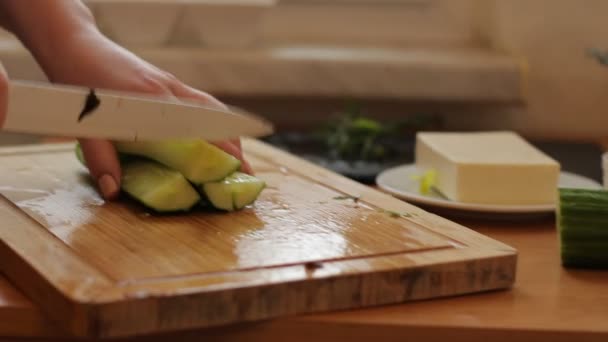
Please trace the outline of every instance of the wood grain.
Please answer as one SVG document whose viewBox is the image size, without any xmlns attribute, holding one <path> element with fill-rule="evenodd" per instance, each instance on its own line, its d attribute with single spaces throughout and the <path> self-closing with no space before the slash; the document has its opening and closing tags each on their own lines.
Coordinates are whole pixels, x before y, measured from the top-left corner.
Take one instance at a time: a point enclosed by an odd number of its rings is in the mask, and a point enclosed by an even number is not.
<svg viewBox="0 0 608 342">
<path fill-rule="evenodd" d="M 538 222 L 504 222 L 460 221 L 479 232 L 514 246 L 519 252 L 517 282 L 511 291 L 501 291 L 437 300 L 431 300 L 369 309 L 282 319 L 215 329 L 200 329 L 179 333 L 137 337 L 128 341 L 146 342 L 175 340 L 182 341 L 335 341 L 342 340 L 365 342 L 372 340 L 399 341 L 415 338 L 430 342 L 481 342 L 489 340 L 500 342 L 515 341 L 524 342 L 547 341 L 566 342 L 571 341 L 602 342 L 608 340 L 608 327 L 605 323 L 608 312 L 608 299 L 605 288 L 608 278 L 608 272 L 566 269 L 559 264 L 558 244 L 553 220 L 549 219 Z M 64 337 L 52 339 L 60 333 L 50 325 L 40 310 L 8 283 L 0 281 L 0 336 L 26 336 L 26 342 L 70 340 Z"/>
<path fill-rule="evenodd" d="M 24 295 L 18 290 L 2 275 L 0 277 L 0 336 L 7 337 L 24 336 L 33 337 L 31 336 L 45 337 L 58 336 L 62 335 L 62 331 L 58 329 L 55 325 L 51 323 L 47 316 Z"/>
<path fill-rule="evenodd" d="M 228 214 L 195 213 L 191 215 L 169 216 L 150 215 L 134 204 L 125 202 L 105 203 L 92 188 L 83 169 L 73 157 L 73 144 L 4 149 L 0 154 L 0 191 L 8 200 L 0 203 L 3 222 L 0 231 L 2 242 L 0 265 L 10 279 L 16 283 L 48 313 L 52 312 L 68 331 L 77 336 L 100 337 L 118 336 L 215 326 L 311 312 L 346 309 L 507 288 L 514 283 L 516 252 L 508 246 L 311 164 L 259 142 L 247 139 L 245 147 L 259 177 L 267 181 L 268 187 L 256 205 L 241 212 Z M 344 195 L 358 197 L 358 201 L 336 199 Z M 386 210 L 407 214 L 397 218 L 387 214 Z"/>
</svg>

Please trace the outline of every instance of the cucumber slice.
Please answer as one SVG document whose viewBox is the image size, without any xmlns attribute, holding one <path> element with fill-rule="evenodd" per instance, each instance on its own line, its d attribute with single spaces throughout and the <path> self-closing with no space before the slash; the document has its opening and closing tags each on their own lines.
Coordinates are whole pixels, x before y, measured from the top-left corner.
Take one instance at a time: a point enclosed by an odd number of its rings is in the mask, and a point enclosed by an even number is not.
<svg viewBox="0 0 608 342">
<path fill-rule="evenodd" d="M 83 152 L 81 147 L 79 143 L 77 143 L 75 149 L 75 153 L 78 160 L 82 165 L 86 167 L 86 164 Z"/>
<path fill-rule="evenodd" d="M 141 158 L 140 157 L 123 154 L 119 154 L 118 157 L 120 165 L 121 164 L 129 162 L 135 160 L 141 160 Z M 75 152 L 77 158 L 82 165 L 86 167 L 86 163 L 82 149 L 79 143 L 76 143 Z"/>
<path fill-rule="evenodd" d="M 168 168 L 156 162 L 148 161 L 134 161 L 122 165 L 122 189 L 132 197 L 143 204 L 147 207 L 159 212 L 184 212 L 188 211 L 198 203 L 201 198 L 199 194 L 183 175 L 177 171 Z"/>
<path fill-rule="evenodd" d="M 121 159 L 122 176 L 121 185 L 121 190 L 130 195 L 134 199 L 149 208 L 161 213 L 178 212 L 184 212 L 189 210 L 195 206 L 201 200 L 201 196 L 182 174 L 159 163 L 152 161 L 131 158 Z M 81 147 L 77 144 L 75 153 L 78 160 L 85 166 L 85 163 Z"/>
<path fill-rule="evenodd" d="M 602 268 L 608 268 L 608 192 L 603 190 L 575 189 L 561 188 L 559 192 L 559 205 L 557 211 L 557 221 L 560 240 L 560 252 L 563 265 L 569 267 Z"/>
<path fill-rule="evenodd" d="M 265 182 L 253 176 L 239 172 L 235 172 L 221 181 L 202 184 L 201 189 L 207 198 L 215 208 L 227 211 L 233 211 L 242 209 L 251 204 L 257 199 L 261 192 L 265 187 Z"/>
<path fill-rule="evenodd" d="M 608 265 L 608 253 L 606 253 L 606 248 L 607 246 L 605 242 L 581 242 L 579 243 L 562 245 L 562 256 L 564 266 L 570 267 L 593 268 L 606 268 Z"/>
<path fill-rule="evenodd" d="M 240 166 L 240 161 L 236 158 L 217 147 L 203 140 L 169 140 L 171 141 L 149 142 L 115 142 L 115 146 L 120 153 L 135 155 L 148 158 L 156 161 L 180 172 L 191 182 L 197 184 L 219 181 L 238 170 Z"/>
</svg>

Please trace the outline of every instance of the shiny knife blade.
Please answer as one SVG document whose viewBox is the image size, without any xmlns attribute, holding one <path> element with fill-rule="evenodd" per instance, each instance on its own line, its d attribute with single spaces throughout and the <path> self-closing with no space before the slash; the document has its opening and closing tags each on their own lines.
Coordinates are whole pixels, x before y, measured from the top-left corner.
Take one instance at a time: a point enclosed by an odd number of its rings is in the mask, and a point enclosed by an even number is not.
<svg viewBox="0 0 608 342">
<path fill-rule="evenodd" d="M 11 81 L 9 85 L 9 96 L 7 114 L 2 131 L 49 136 L 80 138 L 98 138 L 121 141 L 178 139 L 185 138 L 199 138 L 211 141 L 218 141 L 241 137 L 261 137 L 273 133 L 273 127 L 269 122 L 256 116 L 233 109 L 227 111 L 210 108 L 194 102 L 176 99 L 164 99 L 147 95 L 51 84 L 22 81 Z"/>
</svg>

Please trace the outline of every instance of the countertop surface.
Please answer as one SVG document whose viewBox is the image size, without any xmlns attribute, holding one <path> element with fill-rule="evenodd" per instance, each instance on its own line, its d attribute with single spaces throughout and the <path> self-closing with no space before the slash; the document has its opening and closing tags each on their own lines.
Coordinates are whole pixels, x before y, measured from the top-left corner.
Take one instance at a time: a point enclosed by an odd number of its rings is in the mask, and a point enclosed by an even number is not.
<svg viewBox="0 0 608 342">
<path fill-rule="evenodd" d="M 516 283 L 512 289 L 487 293 L 352 311 L 286 318 L 251 324 L 208 330 L 184 332 L 168 336 L 140 337 L 144 341 L 178 338 L 186 340 L 197 340 L 203 337 L 212 341 L 238 340 L 253 341 L 266 341 L 273 338 L 294 341 L 348 339 L 352 341 L 366 341 L 379 337 L 387 341 L 401 341 L 405 338 L 423 338 L 427 341 L 481 341 L 489 338 L 495 341 L 536 341 L 540 339 L 556 341 L 608 341 L 608 271 L 569 269 L 560 266 L 559 245 L 554 218 L 545 218 L 539 221 L 509 222 L 471 220 L 454 217 L 453 220 L 490 237 L 510 245 L 519 251 Z M 42 312 L 6 280 L 0 276 L 0 335 L 7 337 L 25 337 L 35 340 L 41 339 L 50 340 L 63 334 L 46 320 Z M 588 156 L 584 163 L 594 164 L 600 149 L 595 152 L 588 149 Z M 592 165 L 586 168 L 597 175 L 596 168 Z M 570 153 L 570 158 L 583 155 L 585 153 Z M 577 160 L 570 159 L 569 163 L 575 165 Z"/>
</svg>

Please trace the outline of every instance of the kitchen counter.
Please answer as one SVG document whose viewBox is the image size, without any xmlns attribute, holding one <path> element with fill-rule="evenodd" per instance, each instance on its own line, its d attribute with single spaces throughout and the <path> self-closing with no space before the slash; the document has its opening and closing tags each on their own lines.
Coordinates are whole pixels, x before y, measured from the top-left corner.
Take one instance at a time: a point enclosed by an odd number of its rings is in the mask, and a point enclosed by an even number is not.
<svg viewBox="0 0 608 342">
<path fill-rule="evenodd" d="M 556 341 L 608 341 L 608 271 L 600 271 L 565 269 L 560 264 L 558 240 L 553 217 L 535 222 L 506 223 L 451 219 L 488 236 L 510 245 L 519 251 L 518 271 L 515 286 L 509 290 L 444 299 L 424 301 L 362 310 L 286 318 L 251 324 L 136 339 L 143 341 L 156 341 L 172 339 L 189 340 L 224 341 L 228 340 L 265 341 L 273 339 L 295 341 L 333 341 L 341 339 L 364 341 L 380 338 L 384 341 L 402 341 L 407 338 L 416 338 L 428 341 L 482 341 L 488 339 L 496 342 L 549 340 Z M 63 340 L 62 333 L 47 320 L 38 308 L 34 305 L 4 278 L 0 276 L 0 333 L 0 341 L 22 336 L 27 341 L 46 341 Z"/>
<path fill-rule="evenodd" d="M 271 338 L 294 341 L 321 340 L 333 341 L 339 337 L 353 341 L 367 341 L 378 336 L 388 341 L 401 341 L 405 338 L 423 338 L 427 341 L 481 341 L 487 339 L 495 341 L 536 341 L 540 339 L 556 341 L 606 341 L 608 337 L 608 271 L 567 270 L 559 264 L 558 243 L 554 222 L 550 219 L 544 222 L 520 224 L 501 224 L 456 220 L 484 234 L 515 247 L 520 253 L 516 284 L 511 290 L 363 310 L 283 319 L 243 326 L 192 332 L 180 335 L 196 340 L 204 336 L 206 340 L 227 340 L 238 337 L 248 341 L 265 341 Z M 32 303 L 8 283 L 4 278 L 0 278 L 0 335 L 38 338 L 61 335 Z M 146 338 L 142 341 L 152 341 L 156 338 Z"/>
</svg>

